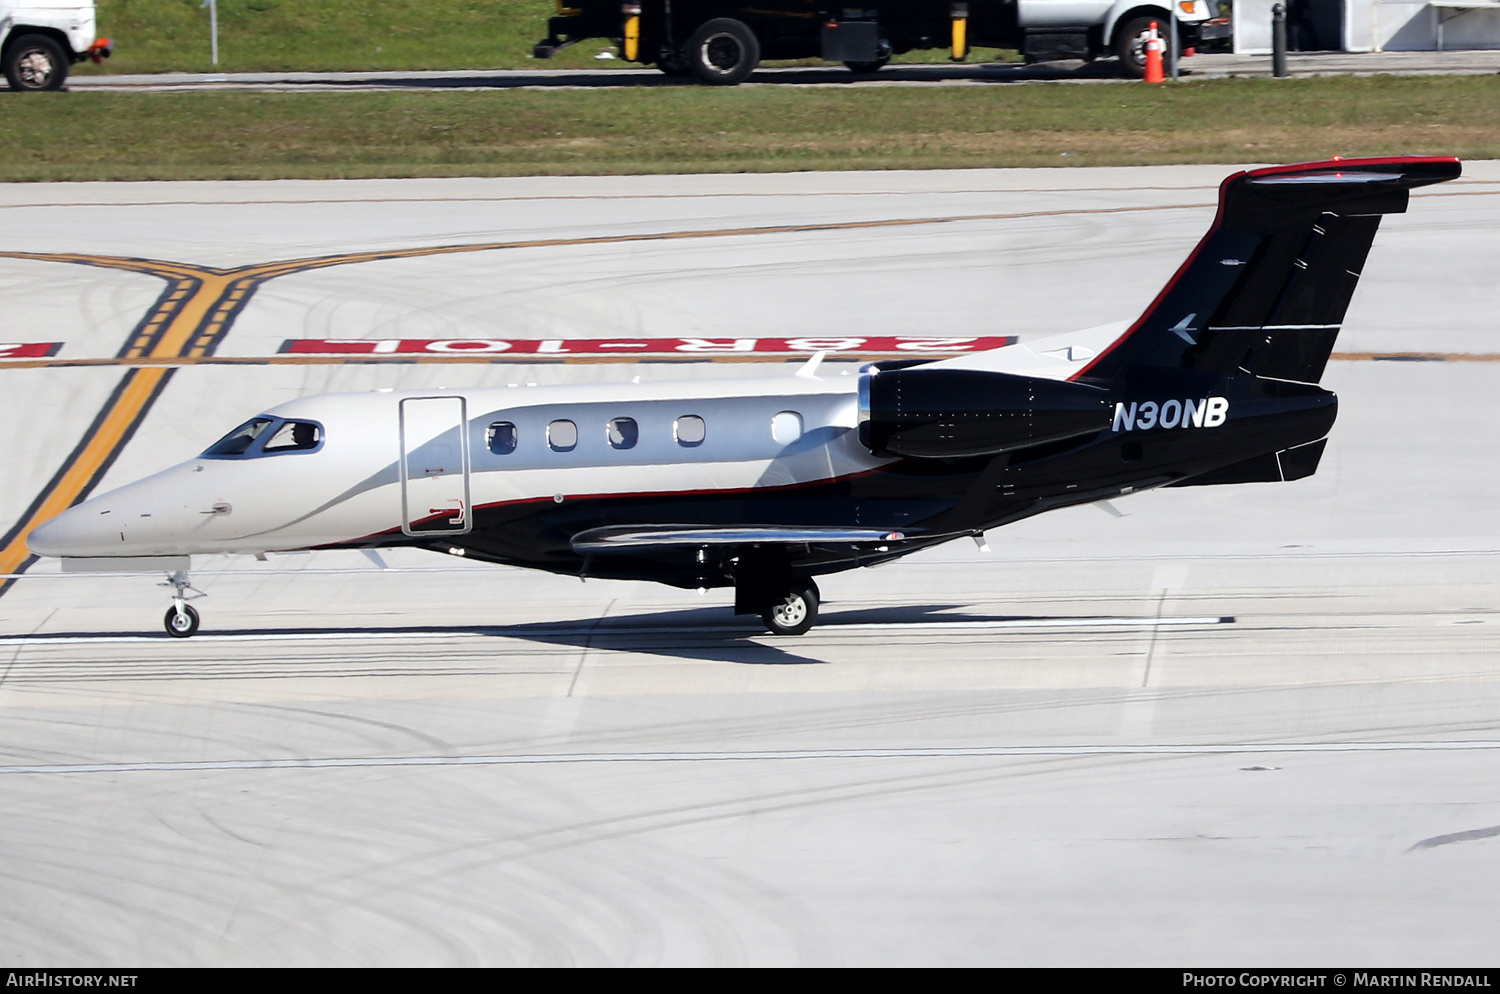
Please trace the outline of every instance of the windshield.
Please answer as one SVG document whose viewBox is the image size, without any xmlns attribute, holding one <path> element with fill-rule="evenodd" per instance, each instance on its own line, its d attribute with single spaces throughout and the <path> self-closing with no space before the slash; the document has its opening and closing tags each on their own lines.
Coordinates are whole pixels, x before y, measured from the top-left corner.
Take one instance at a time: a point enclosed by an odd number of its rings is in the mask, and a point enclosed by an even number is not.
<svg viewBox="0 0 1500 994">
<path fill-rule="evenodd" d="M 201 453 L 206 458 L 252 458 L 287 453 L 312 451 L 320 448 L 324 437 L 322 426 L 314 422 L 284 420 L 267 416 L 250 419 Z"/>
<path fill-rule="evenodd" d="M 243 455 L 274 421 L 270 418 L 255 418 L 238 427 L 208 448 L 202 455 L 226 457 Z"/>
</svg>

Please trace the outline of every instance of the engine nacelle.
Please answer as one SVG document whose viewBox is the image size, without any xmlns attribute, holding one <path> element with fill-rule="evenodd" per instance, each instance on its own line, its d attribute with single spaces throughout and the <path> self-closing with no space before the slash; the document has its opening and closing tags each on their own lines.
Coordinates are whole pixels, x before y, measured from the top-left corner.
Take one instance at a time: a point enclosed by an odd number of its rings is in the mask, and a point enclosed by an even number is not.
<svg viewBox="0 0 1500 994">
<path fill-rule="evenodd" d="M 1107 391 L 1078 383 L 997 372 L 924 367 L 882 368 L 877 365 L 860 375 L 860 441 L 876 455 L 939 458 L 990 455 L 1105 430 L 1111 426 L 1111 407 Z"/>
</svg>

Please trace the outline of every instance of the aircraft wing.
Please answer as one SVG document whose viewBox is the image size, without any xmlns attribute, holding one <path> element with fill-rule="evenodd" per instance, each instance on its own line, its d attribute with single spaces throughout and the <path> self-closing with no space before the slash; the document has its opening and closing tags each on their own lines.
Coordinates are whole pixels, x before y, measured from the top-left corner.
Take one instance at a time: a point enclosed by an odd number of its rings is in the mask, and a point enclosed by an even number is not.
<svg viewBox="0 0 1500 994">
<path fill-rule="evenodd" d="M 907 536 L 904 532 L 853 527 L 650 525 L 626 525 L 594 528 L 580 533 L 571 540 L 572 549 L 581 554 L 628 554 L 647 549 L 707 547 L 706 546 L 826 544 L 848 545 L 872 543 L 881 544 L 906 540 Z"/>
</svg>

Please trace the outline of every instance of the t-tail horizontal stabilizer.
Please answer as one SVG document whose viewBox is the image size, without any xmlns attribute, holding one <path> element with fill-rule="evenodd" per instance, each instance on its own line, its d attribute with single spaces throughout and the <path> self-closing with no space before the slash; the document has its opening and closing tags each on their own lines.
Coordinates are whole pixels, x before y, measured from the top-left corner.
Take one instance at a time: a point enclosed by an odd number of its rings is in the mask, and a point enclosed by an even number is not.
<svg viewBox="0 0 1500 994">
<path fill-rule="evenodd" d="M 1234 174 L 1221 184 L 1218 213 L 1209 232 L 1141 317 L 1115 343 L 1073 378 L 1084 382 L 1112 379 L 1131 366 L 1191 369 L 1222 375 L 1244 372 L 1263 377 L 1316 383 L 1321 377 L 1382 216 L 1406 211 L 1410 190 L 1459 177 L 1462 165 L 1452 157 L 1396 157 L 1340 160 L 1265 168 Z"/>
</svg>

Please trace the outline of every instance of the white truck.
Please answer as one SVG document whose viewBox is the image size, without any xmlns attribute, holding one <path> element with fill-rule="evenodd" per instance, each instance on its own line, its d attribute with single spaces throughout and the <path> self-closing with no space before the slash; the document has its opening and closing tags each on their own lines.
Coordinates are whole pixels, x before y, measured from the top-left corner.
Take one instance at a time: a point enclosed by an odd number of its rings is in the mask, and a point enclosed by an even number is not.
<svg viewBox="0 0 1500 994">
<path fill-rule="evenodd" d="M 18 91 L 56 90 L 62 87 L 72 64 L 87 59 L 98 62 L 112 53 L 111 39 L 96 37 L 96 13 L 94 0 L 0 0 L 0 64 L 11 89 Z"/>
</svg>

